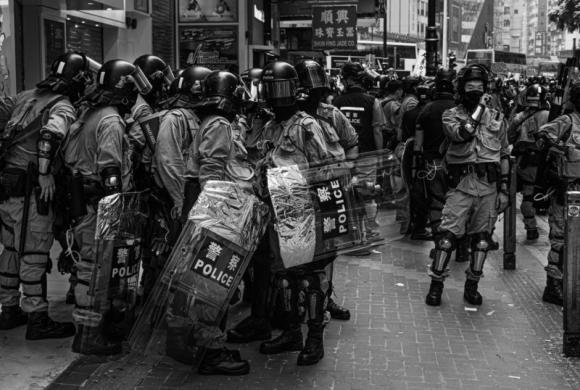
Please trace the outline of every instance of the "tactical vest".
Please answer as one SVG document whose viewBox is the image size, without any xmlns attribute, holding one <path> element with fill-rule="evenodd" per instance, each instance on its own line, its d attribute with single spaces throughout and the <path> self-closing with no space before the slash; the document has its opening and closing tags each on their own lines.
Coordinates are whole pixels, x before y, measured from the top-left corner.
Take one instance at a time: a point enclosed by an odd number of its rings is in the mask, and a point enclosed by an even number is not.
<svg viewBox="0 0 580 390">
<path fill-rule="evenodd" d="M 0 156 L 3 160 L 3 164 L 8 168 L 13 168 L 26 170 L 30 162 L 37 163 L 37 144 L 42 126 L 46 123 L 50 110 L 46 106 L 54 107 L 55 104 L 67 104 L 72 106 L 69 100 L 63 96 L 48 92 L 34 89 L 22 92 L 16 98 L 14 110 L 2 133 L 1 138 L 3 146 L 8 148 L 4 156 Z M 38 123 L 38 128 L 25 138 L 13 143 L 15 139 L 32 129 L 26 129 L 34 120 Z M 67 129 L 62 129 L 63 137 Z"/>
<path fill-rule="evenodd" d="M 541 127 L 548 122 L 549 112 L 548 110 L 541 110 L 528 115 L 518 127 L 516 130 L 516 139 L 513 141 L 514 149 L 519 152 L 524 152 L 527 150 L 537 150 L 536 143 L 536 135 Z"/>
<path fill-rule="evenodd" d="M 350 122 L 355 129 L 359 137 L 359 150 L 361 153 L 374 151 L 377 150 L 374 139 L 373 128 L 372 124 L 373 120 L 373 110 L 375 97 L 361 91 L 362 92 L 348 92 L 337 97 L 333 102 L 336 107 L 340 109 Z"/>
<path fill-rule="evenodd" d="M 558 172 L 561 177 L 575 180 L 580 179 L 580 123 L 578 120 L 578 114 L 569 116 L 571 123 L 570 127 L 564 134 L 563 140 L 565 147 L 565 152 L 558 165 L 559 172 Z"/>
<path fill-rule="evenodd" d="M 345 153 L 343 148 L 340 143 L 340 139 L 336 130 L 336 124 L 334 121 L 334 115 L 333 111 L 335 107 L 321 103 L 318 108 L 315 118 L 322 129 L 325 139 L 330 157 L 333 162 L 341 162 L 345 160 Z"/>
<path fill-rule="evenodd" d="M 98 172 L 98 153 L 99 149 L 98 140 L 98 136 L 103 131 L 104 119 L 111 119 L 115 121 L 124 129 L 125 124 L 118 112 L 113 106 L 105 106 L 96 108 L 88 108 L 83 111 L 76 122 L 72 125 L 68 136 L 63 145 L 64 156 L 65 162 L 72 172 L 77 172 L 88 180 L 100 182 L 101 178 Z M 129 144 L 126 134 L 123 137 L 123 155 L 118 157 L 122 164 L 121 169 L 123 184 L 123 191 L 127 191 L 130 187 L 130 179 L 131 165 L 129 153 L 128 154 Z"/>
<path fill-rule="evenodd" d="M 210 115 L 203 120 L 199 129 L 193 140 L 191 150 L 192 155 L 188 159 L 188 174 L 195 178 L 199 179 L 200 163 L 200 154 L 199 147 L 204 130 L 209 126 L 216 124 L 216 122 L 225 127 L 229 133 L 229 137 L 231 144 L 228 157 L 225 163 L 225 175 L 226 180 L 235 182 L 250 191 L 252 190 L 252 181 L 254 177 L 254 171 L 247 159 L 247 153 L 240 133 L 234 130 L 231 123 L 222 116 L 214 115 Z"/>
</svg>

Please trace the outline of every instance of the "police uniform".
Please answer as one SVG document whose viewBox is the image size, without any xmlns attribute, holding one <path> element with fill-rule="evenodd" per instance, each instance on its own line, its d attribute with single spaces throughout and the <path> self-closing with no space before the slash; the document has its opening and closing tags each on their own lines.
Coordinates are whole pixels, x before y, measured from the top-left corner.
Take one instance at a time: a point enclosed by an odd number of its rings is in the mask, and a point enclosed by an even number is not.
<svg viewBox="0 0 580 390">
<path fill-rule="evenodd" d="M 520 209 L 524 220 L 524 225 L 529 239 L 533 239 L 537 238 L 537 224 L 535 216 L 534 199 L 536 178 L 538 170 L 539 160 L 539 151 L 535 143 L 535 134 L 538 132 L 539 128 L 548 122 L 549 110 L 528 109 L 515 115 L 511 122 L 508 131 L 510 141 L 514 146 L 513 153 L 517 158 L 517 177 L 523 198 Z"/>
<path fill-rule="evenodd" d="M 462 103 L 459 106 L 446 110 L 442 115 L 443 129 L 450 142 L 446 154 L 446 162 L 450 184 L 442 214 L 439 239 L 437 240 L 435 258 L 429 272 L 432 279 L 432 288 L 439 283 L 441 287 L 447 273 L 446 268 L 452 252 L 456 246 L 457 239 L 466 235 L 470 236 L 472 249 L 470 265 L 466 271 L 467 276 L 464 296 L 470 303 L 479 305 L 483 299 L 477 291 L 477 284 L 483 273 L 483 266 L 489 245 L 488 241 L 497 215 L 498 183 L 508 178 L 505 171 L 500 175 L 501 160 L 508 158 L 508 144 L 506 130 L 503 125 L 503 117 L 497 110 L 486 108 L 479 119 L 479 123 L 472 134 L 466 130 L 466 124 L 471 122 L 471 114 Z M 426 298 L 429 304 L 430 293 Z"/>
<path fill-rule="evenodd" d="M 439 232 L 442 216 L 442 212 L 448 187 L 446 174 L 443 169 L 444 152 L 440 149 L 445 140 L 445 133 L 443 128 L 442 117 L 445 111 L 455 106 L 455 101 L 452 93 L 438 93 L 433 101 L 428 103 L 419 115 L 417 119 L 417 124 L 423 132 L 423 141 L 422 145 L 423 157 L 427 174 L 426 180 L 428 199 L 428 218 L 431 230 L 435 238 Z"/>
<path fill-rule="evenodd" d="M 314 344 L 322 348 L 322 340 L 324 328 L 328 320 L 324 315 L 329 285 L 326 273 L 322 268 L 323 264 L 307 263 L 302 266 L 290 268 L 277 274 L 275 279 L 281 295 L 283 309 L 280 320 L 285 329 L 281 335 L 273 340 L 262 343 L 259 351 L 266 354 L 272 354 L 292 350 L 302 351 L 298 359 L 298 364 L 314 364 L 320 359 L 319 352 L 313 349 Z M 281 122 L 273 120 L 267 123 L 264 132 L 264 145 L 273 145 L 268 149 L 264 150 L 265 159 L 275 166 L 282 166 L 297 165 L 304 169 L 320 166 L 326 161 L 332 160 L 323 130 L 318 124 L 315 119 L 303 112 L 299 111 L 286 120 Z M 302 292 L 305 296 L 304 301 L 305 309 L 309 314 L 309 331 L 305 347 L 303 347 L 300 325 L 301 318 L 299 304 L 299 297 Z M 277 252 L 279 248 L 275 233 L 271 228 L 269 234 L 272 251 Z M 275 255 L 275 262 L 281 262 L 279 255 Z"/>
<path fill-rule="evenodd" d="M 355 168 L 355 173 L 359 181 L 373 187 L 376 183 L 378 165 L 380 156 L 377 152 L 381 149 L 383 145 L 376 145 L 375 136 L 374 132 L 376 128 L 381 128 L 381 132 L 386 122 L 379 100 L 365 92 L 364 88 L 358 87 L 351 87 L 344 94 L 337 97 L 333 103 L 347 118 L 358 134 L 359 152 L 362 156 L 357 160 Z M 372 193 L 362 191 L 363 196 L 365 212 L 366 217 L 367 231 L 377 227 L 376 219 L 377 211 L 377 206 Z"/>
<path fill-rule="evenodd" d="M 4 126 L 4 136 L 9 136 L 12 131 L 16 131 L 16 137 L 23 134 L 17 131 L 30 131 L 25 128 L 42 114 L 45 118 L 34 132 L 10 147 L 3 159 L 4 166 L 0 175 L 4 199 L 0 205 L 0 218 L 2 222 L 1 239 L 4 249 L 0 257 L 0 303 L 3 311 L 20 305 L 20 284 L 23 292 L 22 309 L 28 313 L 48 311 L 48 303 L 46 297 L 46 273 L 50 250 L 54 240 L 52 227 L 54 220 L 54 213 L 50 208 L 45 216 L 38 213 L 37 197 L 32 194 L 28 200 L 24 199 L 25 195 L 25 183 L 30 179 L 34 186 L 38 186 L 37 157 L 37 143 L 42 133 L 49 132 L 56 139 L 62 140 L 67 136 L 70 127 L 76 118 L 75 110 L 67 97 L 42 89 L 26 90 L 15 97 L 4 98 L 0 102 L 0 121 Z M 23 222 L 27 225 L 24 250 L 19 256 L 20 241 L 25 238 L 19 236 Z M 29 201 L 29 213 L 27 222 L 22 221 L 24 203 Z M 27 171 L 29 164 L 33 164 L 35 172 L 31 173 Z M 52 105 L 47 111 L 43 111 L 48 105 Z M 4 142 L 11 142 L 9 137 Z M 29 173 L 35 176 L 28 177 Z"/>
<path fill-rule="evenodd" d="M 541 127 L 537 137 L 547 139 L 550 145 L 562 145 L 561 149 L 565 150 L 566 157 L 554 166 L 552 176 L 556 176 L 556 191 L 550 199 L 549 214 L 549 221 L 550 230 L 549 234 L 550 248 L 548 255 L 548 264 L 545 268 L 547 275 L 547 285 L 543 297 L 544 301 L 562 305 L 562 287 L 565 232 L 565 211 L 564 207 L 566 191 L 580 191 L 580 171 L 577 167 L 580 160 L 580 114 L 576 110 L 569 114 L 561 116 Z"/>
</svg>

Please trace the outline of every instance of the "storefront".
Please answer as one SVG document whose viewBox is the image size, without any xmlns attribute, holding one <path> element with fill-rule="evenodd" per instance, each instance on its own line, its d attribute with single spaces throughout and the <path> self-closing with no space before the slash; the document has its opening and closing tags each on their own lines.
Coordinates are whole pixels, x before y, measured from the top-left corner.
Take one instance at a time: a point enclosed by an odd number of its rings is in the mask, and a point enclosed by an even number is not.
<svg viewBox="0 0 580 390">
<path fill-rule="evenodd" d="M 99 62 L 115 58 L 122 58 L 132 62 L 138 55 L 152 52 L 151 38 L 152 34 L 152 25 L 150 13 L 150 0 L 0 0 L 22 10 L 20 23 L 27 28 L 22 32 L 21 49 L 26 48 L 25 52 L 27 56 L 39 56 L 36 60 L 23 61 L 21 86 L 14 89 L 31 88 L 40 80 L 46 77 L 52 63 L 57 56 L 68 50 L 82 51 Z"/>
<path fill-rule="evenodd" d="M 267 44 L 266 33 L 266 26 L 269 21 L 265 7 L 270 2 L 262 0 L 176 0 L 177 11 L 176 16 L 177 31 L 176 36 L 176 42 L 178 54 L 178 67 L 183 68 L 195 64 L 207 67 L 211 69 L 225 69 L 237 74 L 252 66 L 264 66 L 263 54 L 274 49 Z"/>
</svg>

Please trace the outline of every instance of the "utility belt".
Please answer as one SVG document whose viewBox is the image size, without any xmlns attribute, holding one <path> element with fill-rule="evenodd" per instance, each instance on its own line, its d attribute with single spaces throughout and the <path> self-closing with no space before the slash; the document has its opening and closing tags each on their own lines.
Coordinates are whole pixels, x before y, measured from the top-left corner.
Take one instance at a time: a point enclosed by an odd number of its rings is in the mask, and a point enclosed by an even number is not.
<svg viewBox="0 0 580 390">
<path fill-rule="evenodd" d="M 461 181 L 464 177 L 470 174 L 475 173 L 479 179 L 486 178 L 489 184 L 498 183 L 501 175 L 499 163 L 491 162 L 489 163 L 477 163 L 455 164 L 451 164 L 447 165 L 447 168 L 450 180 L 450 187 L 455 188 Z"/>
<path fill-rule="evenodd" d="M 26 194 L 27 170 L 16 168 L 5 168 L 0 175 L 0 201 L 4 201 L 12 197 L 24 197 Z M 38 177 L 35 175 L 33 182 L 34 187 L 38 187 Z"/>
</svg>

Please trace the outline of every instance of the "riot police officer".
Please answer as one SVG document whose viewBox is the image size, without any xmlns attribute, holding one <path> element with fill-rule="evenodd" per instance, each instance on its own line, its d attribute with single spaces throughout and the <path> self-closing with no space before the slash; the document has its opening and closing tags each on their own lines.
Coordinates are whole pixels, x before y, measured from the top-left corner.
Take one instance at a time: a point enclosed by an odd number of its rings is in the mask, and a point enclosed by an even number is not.
<svg viewBox="0 0 580 390">
<path fill-rule="evenodd" d="M 54 199 L 56 166 L 55 161 L 60 147 L 76 117 L 73 105 L 83 94 L 86 86 L 92 79 L 90 65 L 91 60 L 81 53 L 70 52 L 58 57 L 52 65 L 50 75 L 33 89 L 22 92 L 16 96 L 3 99 L 0 103 L 0 121 L 3 130 L 0 151 L 1 175 L 1 189 L 0 218 L 2 222 L 2 234 L 1 239 L 4 249 L 0 257 L 0 302 L 2 309 L 0 316 L 0 330 L 11 329 L 28 323 L 25 339 L 32 340 L 69 337 L 75 334 L 74 324 L 54 322 L 48 315 L 46 276 L 49 254 L 54 239 L 53 234 L 54 213 L 50 206 Z M 20 284 L 24 296 L 20 303 Z"/>
<path fill-rule="evenodd" d="M 549 107 L 546 101 L 546 89 L 538 84 L 534 84 L 529 86 L 522 95 L 520 105 L 523 109 L 512 118 L 508 129 L 508 138 L 513 147 L 512 154 L 517 157 L 517 175 L 523 198 L 520 209 L 523 217 L 528 241 L 539 238 L 534 206 L 535 185 L 536 181 L 540 154 L 537 148 L 535 136 L 541 126 L 548 122 L 549 112 Z"/>
<path fill-rule="evenodd" d="M 504 210 L 508 202 L 507 192 L 509 167 L 507 134 L 501 113 L 489 107 L 489 96 L 485 94 L 488 82 L 488 74 L 486 69 L 476 64 L 466 68 L 459 80 L 458 90 L 462 101 L 458 106 L 444 111 L 442 119 L 445 133 L 450 141 L 445 157 L 447 165 L 450 189 L 447 194 L 440 227 L 440 234 L 435 247 L 435 256 L 430 269 L 431 285 L 425 303 L 434 306 L 440 305 L 444 281 L 448 271 L 447 267 L 458 238 L 468 234 L 471 245 L 470 264 L 466 271 L 464 299 L 472 305 L 482 305 L 482 297 L 478 290 L 478 284 L 483 272 L 483 267 L 489 246 L 489 236 L 492 228 L 491 223 L 496 217 L 496 213 Z"/>
<path fill-rule="evenodd" d="M 192 196 L 195 200 L 208 181 L 212 180 L 237 182 L 243 189 L 252 192 L 253 169 L 247 162 L 247 153 L 239 134 L 234 130 L 232 125 L 241 109 L 243 92 L 239 78 L 228 71 L 213 71 L 205 77 L 202 85 L 204 97 L 198 107 L 198 112 L 202 122 L 199 128 L 192 136 L 185 177 L 195 185 L 189 187 L 191 192 L 185 196 Z M 203 375 L 244 375 L 249 373 L 249 363 L 240 357 L 239 351 L 229 350 L 224 347 L 225 336 L 220 328 L 214 325 L 215 319 L 207 316 L 215 310 L 208 310 L 201 301 L 193 306 L 195 322 L 175 313 L 171 306 L 166 319 L 168 327 L 166 350 L 167 354 L 178 361 L 189 364 L 193 361 L 194 346 L 206 348 L 205 356 L 199 367 L 198 372 Z"/>
<path fill-rule="evenodd" d="M 298 76 L 300 88 L 298 105 L 304 111 L 316 119 L 323 131 L 331 158 L 329 163 L 346 161 L 351 163 L 355 162 L 358 156 L 358 135 L 348 120 L 340 110 L 323 102 L 325 96 L 329 91 L 329 84 L 327 76 L 321 65 L 312 60 L 304 60 L 295 65 Z M 332 318 L 346 320 L 351 319 L 349 310 L 337 304 L 332 298 L 333 286 L 332 278 L 333 274 L 333 262 L 327 266 L 327 273 L 329 281 L 328 304 L 326 308 Z"/>
<path fill-rule="evenodd" d="M 448 187 L 446 175 L 443 168 L 443 162 L 445 151 L 441 149 L 446 137 L 443 127 L 442 116 L 445 111 L 455 106 L 454 89 L 453 83 L 455 76 L 453 71 L 441 69 L 437 73 L 435 79 L 435 93 L 434 100 L 426 105 L 417 118 L 417 124 L 415 138 L 415 155 L 416 164 L 419 170 L 423 169 L 426 173 L 426 181 L 428 204 L 428 217 L 433 238 L 436 242 L 440 237 L 440 227 L 443 208 Z"/>
<path fill-rule="evenodd" d="M 377 175 L 377 167 L 380 156 L 378 151 L 383 150 L 383 129 L 385 125 L 385 118 L 379 100 L 367 93 L 362 84 L 365 74 L 364 68 L 357 62 L 346 62 L 341 71 L 346 89 L 344 93 L 334 99 L 333 105 L 340 109 L 349 120 L 357 132 L 359 139 L 359 153 L 365 154 L 365 158 L 359 158 L 355 168 L 355 172 L 359 180 L 374 186 Z M 376 221 L 377 207 L 373 193 L 368 192 L 363 194 L 365 206 L 365 226 L 368 239 L 377 239 L 380 235 L 377 230 L 379 226 Z"/>
<path fill-rule="evenodd" d="M 576 82 L 570 87 L 569 100 L 564 107 L 571 112 L 560 116 L 540 128 L 537 136 L 539 140 L 538 145 L 542 148 L 551 148 L 548 164 L 548 175 L 552 186 L 557 190 L 550 199 L 549 216 L 550 231 L 549 236 L 551 248 L 548 257 L 548 264 L 545 269 L 547 274 L 547 281 L 542 299 L 547 302 L 563 306 L 563 267 L 565 228 L 565 211 L 564 207 L 566 191 L 580 191 L 580 156 L 579 151 L 580 145 L 577 141 L 580 137 L 580 82 Z"/>
<path fill-rule="evenodd" d="M 160 111 L 158 133 L 153 146 L 152 170 L 154 182 L 150 199 L 150 239 L 144 241 L 150 244 L 151 250 L 143 264 L 143 288 L 144 296 L 148 295 L 165 263 L 166 258 L 179 234 L 182 223 L 193 203 L 189 204 L 184 208 L 185 181 L 186 164 L 191 143 L 195 134 L 199 129 L 200 121 L 192 108 L 201 101 L 201 84 L 204 78 L 211 72 L 208 68 L 197 66 L 192 66 L 185 69 L 175 82 L 177 90 L 167 111 Z"/>
<path fill-rule="evenodd" d="M 269 165 L 282 166 L 296 164 L 304 168 L 320 166 L 331 157 L 323 131 L 311 116 L 299 110 L 295 100 L 298 84 L 298 75 L 294 67 L 285 62 L 278 61 L 267 65 L 264 69 L 262 80 L 265 98 L 274 110 L 274 118 L 264 128 L 263 145 L 269 145 L 263 150 L 265 158 L 264 162 Z M 275 275 L 275 283 L 280 289 L 284 302 L 281 322 L 286 325 L 281 335 L 260 345 L 260 353 L 273 354 L 289 351 L 300 351 L 297 362 L 298 365 L 315 365 L 324 355 L 323 339 L 324 329 L 327 322 L 324 313 L 328 288 L 328 280 L 323 268 L 330 259 L 326 261 L 310 263 L 288 269 Z M 304 345 L 300 322 L 301 317 L 298 305 L 298 297 L 302 292 L 305 296 L 306 312 L 309 313 L 307 338 Z M 274 239 L 271 250 L 276 254 L 274 261 L 281 261 L 278 240 Z M 272 239 L 277 233 L 270 227 L 268 234 Z M 273 263 L 265 266 L 272 267 Z"/>
<path fill-rule="evenodd" d="M 97 262 L 95 232 L 96 228 L 97 206 L 100 199 L 105 196 L 126 191 L 130 188 L 130 173 L 131 165 L 128 156 L 128 144 L 123 116 L 129 112 L 135 103 L 139 92 L 148 89 L 150 85 L 141 83 L 145 78 L 138 68 L 128 62 L 120 60 L 114 60 L 104 63 L 97 75 L 97 88 L 86 99 L 88 103 L 81 108 L 79 118 L 72 128 L 64 153 L 66 162 L 73 174 L 76 182 L 80 184 L 72 195 L 79 207 L 71 212 L 76 219 L 76 224 L 72 227 L 80 258 L 76 265 L 77 269 L 78 282 L 75 287 L 75 295 L 76 301 L 73 318 L 78 327 L 72 348 L 74 352 L 86 354 L 110 355 L 121 352 L 121 344 L 108 342 L 103 334 L 104 317 L 110 310 L 110 303 L 88 295 L 90 281 Z"/>
<path fill-rule="evenodd" d="M 147 189 L 152 185 L 151 176 L 151 165 L 152 147 L 148 141 L 148 135 L 144 133 L 145 130 L 140 122 L 154 119 L 152 115 L 161 109 L 160 105 L 167 96 L 167 90 L 175 79 L 171 69 L 162 59 L 156 56 L 148 55 L 142 55 L 135 60 L 133 65 L 141 70 L 141 74 L 145 76 L 151 88 L 143 91 L 143 94 L 139 94 L 137 100 L 131 109 L 127 124 L 130 144 L 130 157 L 133 163 L 133 175 L 137 189 Z"/>
</svg>

